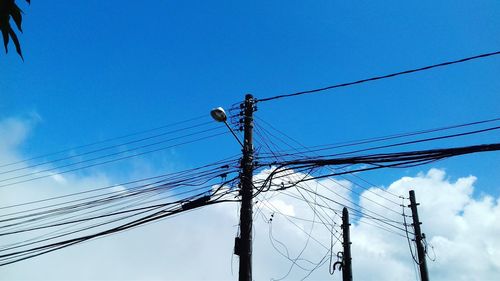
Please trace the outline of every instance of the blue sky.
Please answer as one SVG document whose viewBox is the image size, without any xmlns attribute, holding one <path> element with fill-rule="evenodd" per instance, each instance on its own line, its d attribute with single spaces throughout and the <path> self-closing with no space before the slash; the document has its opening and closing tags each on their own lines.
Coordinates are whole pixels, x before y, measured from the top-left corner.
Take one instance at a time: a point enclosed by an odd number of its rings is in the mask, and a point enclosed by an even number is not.
<svg viewBox="0 0 500 281">
<path fill-rule="evenodd" d="M 26 13 L 24 25 L 25 33 L 21 36 L 26 62 L 22 62 L 13 52 L 2 56 L 0 71 L 0 117 L 21 116 L 36 112 L 42 120 L 24 147 L 27 154 L 35 155 L 165 124 L 205 113 L 214 106 L 229 105 L 242 100 L 245 93 L 253 93 L 257 98 L 314 88 L 497 50 L 500 42 L 498 35 L 499 19 L 495 15 L 499 5 L 497 1 L 441 1 L 427 1 L 411 4 L 394 1 L 379 3 L 343 3 L 339 1 L 317 1 L 305 4 L 298 1 L 248 2 L 164 1 L 139 5 L 133 2 L 95 1 L 35 3 L 29 7 L 23 6 Z M 309 96 L 277 101 L 260 106 L 258 115 L 307 145 L 322 144 L 384 135 L 490 118 L 498 116 L 499 58 L 494 57 L 447 68 Z M 470 159 L 478 169 L 468 170 L 458 164 L 457 171 L 478 174 L 489 185 L 495 184 L 482 176 L 494 176 L 491 161 L 498 163 L 496 155 Z M 208 161 L 216 156 L 212 151 L 195 147 L 178 158 L 189 163 L 194 157 Z M 237 147 L 228 140 L 228 149 L 216 154 L 237 153 Z"/>
<path fill-rule="evenodd" d="M 0 120 L 8 118 L 37 119 L 30 134 L 19 149 L 25 158 L 147 129 L 206 114 L 215 106 L 228 106 L 242 100 L 247 92 L 259 98 L 305 90 L 499 50 L 500 1 L 420 1 L 413 3 L 394 1 L 193 1 L 87 1 L 34 1 L 30 7 L 20 3 L 25 12 L 24 34 L 20 35 L 25 61 L 20 60 L 11 44 L 9 55 L 0 55 Z M 499 117 L 500 55 L 439 69 L 311 95 L 261 103 L 256 114 L 305 145 L 326 144 L 420 130 Z M 388 185 L 399 178 L 435 167 L 445 169 L 451 179 L 473 175 L 477 177 L 476 193 L 500 194 L 499 153 L 491 153 L 446 160 L 429 166 L 406 170 L 390 170 L 366 174 L 366 178 L 378 185 Z M 228 134 L 215 139 L 142 158 L 154 172 L 198 165 L 239 153 L 239 146 Z M 484 135 L 412 146 L 417 149 L 499 142 L 499 132 Z M 134 169 L 137 163 L 120 163 L 101 167 L 97 171 L 107 173 L 117 180 L 138 176 Z"/>
</svg>

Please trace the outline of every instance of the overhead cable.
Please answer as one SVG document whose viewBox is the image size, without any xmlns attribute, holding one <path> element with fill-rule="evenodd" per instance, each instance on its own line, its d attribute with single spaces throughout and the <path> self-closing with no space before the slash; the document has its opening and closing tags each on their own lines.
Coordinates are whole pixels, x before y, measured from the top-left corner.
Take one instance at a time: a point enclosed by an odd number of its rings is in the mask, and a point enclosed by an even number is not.
<svg viewBox="0 0 500 281">
<path fill-rule="evenodd" d="M 347 82 L 324 87 L 310 90 L 307 90 L 289 94 L 285 94 L 259 99 L 258 98 L 257 102 L 264 102 L 279 99 L 297 96 L 316 93 L 337 88 L 345 87 L 384 79 L 395 77 L 428 70 L 441 67 L 448 66 L 465 62 L 478 59 L 499 55 L 500 51 L 496 51 L 494 52 L 486 53 L 451 61 L 448 61 L 440 63 L 417 68 L 392 73 L 383 75 L 376 76 L 355 81 Z"/>
</svg>

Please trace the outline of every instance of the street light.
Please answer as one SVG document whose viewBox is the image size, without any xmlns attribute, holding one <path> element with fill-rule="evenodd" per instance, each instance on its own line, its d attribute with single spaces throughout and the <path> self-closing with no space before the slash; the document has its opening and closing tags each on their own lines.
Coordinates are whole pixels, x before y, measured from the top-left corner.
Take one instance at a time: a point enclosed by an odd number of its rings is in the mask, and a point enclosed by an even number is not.
<svg viewBox="0 0 500 281">
<path fill-rule="evenodd" d="M 223 122 L 230 131 L 234 137 L 235 137 L 239 144 L 243 147 L 243 144 L 239 139 L 227 122 L 227 116 L 223 108 L 222 107 L 219 107 L 212 109 L 210 113 L 212 118 L 216 121 L 219 122 Z"/>
<path fill-rule="evenodd" d="M 227 120 L 227 116 L 223 108 L 222 107 L 219 107 L 212 109 L 210 113 L 213 119 L 218 122 L 226 122 Z"/>
</svg>

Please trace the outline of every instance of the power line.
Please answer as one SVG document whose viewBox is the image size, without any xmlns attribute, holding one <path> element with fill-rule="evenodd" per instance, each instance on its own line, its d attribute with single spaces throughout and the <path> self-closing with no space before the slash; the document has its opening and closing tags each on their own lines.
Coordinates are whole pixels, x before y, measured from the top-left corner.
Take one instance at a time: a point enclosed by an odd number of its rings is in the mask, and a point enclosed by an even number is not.
<svg viewBox="0 0 500 281">
<path fill-rule="evenodd" d="M 150 129 L 148 129 L 132 133 L 116 137 L 109 138 L 104 140 L 98 141 L 61 150 L 52 152 L 21 160 L 14 162 L 3 164 L 0 165 L 0 169 L 1 168 L 18 164 L 23 163 L 34 160 L 51 156 L 63 153 L 72 151 L 83 148 L 90 147 L 95 145 L 109 142 L 130 137 L 147 133 L 174 126 L 186 123 L 204 118 L 206 118 L 206 114 L 204 114 L 199 116 L 176 122 Z"/>
<path fill-rule="evenodd" d="M 360 208 L 360 209 L 364 209 L 368 212 L 372 213 L 380 218 L 375 217 L 362 212 L 356 209 L 352 208 L 353 212 L 359 212 L 363 215 L 360 216 L 373 219 L 383 223 L 391 222 L 395 223 L 400 224 L 400 222 L 394 221 L 367 208 L 363 208 L 363 207 L 348 199 L 340 195 L 334 191 L 324 185 L 320 181 L 316 182 L 316 183 L 322 186 L 327 190 L 333 193 L 337 196 L 345 200 L 349 203 Z M 366 198 L 367 200 L 393 212 L 401 216 L 401 214 L 369 198 Z M 300 145 L 301 144 L 290 137 L 276 129 L 266 122 L 264 122 L 283 135 L 288 138 Z M 277 156 L 274 153 L 270 148 L 264 140 L 264 143 L 277 160 L 279 162 L 281 159 Z M 345 202 L 344 204 L 329 198 L 327 199 L 341 206 L 345 206 Z M 299 187 L 304 189 L 309 187 L 307 186 L 301 186 L 298 184 L 293 184 L 295 188 Z M 334 180 L 334 182 L 343 187 L 349 190 L 351 190 L 339 182 Z M 322 196 L 320 195 L 319 199 L 323 201 L 327 205 L 329 204 L 324 200 Z M 340 217 L 335 210 L 330 207 L 327 207 L 331 210 Z M 279 138 L 276 138 L 279 140 L 291 147 L 291 146 Z M 257 134 L 259 134 L 259 127 L 256 127 Z M 351 189 L 352 193 L 360 194 Z M 263 140 L 266 138 L 262 135 Z M 314 195 L 317 192 L 313 192 Z M 400 204 L 396 203 L 398 206 Z M 354 183 L 352 184 L 359 185 Z M 263 129 L 267 132 L 263 127 Z M 385 199 L 387 198 L 381 197 Z M 388 200 L 392 202 L 392 200 Z"/>
<path fill-rule="evenodd" d="M 431 133 L 455 129 L 500 121 L 500 118 L 493 118 L 489 119 L 476 121 L 466 123 L 458 124 L 435 128 L 417 131 L 396 134 L 377 137 L 373 138 L 369 138 L 344 142 L 306 147 L 301 145 L 302 149 L 306 150 L 302 152 L 317 152 L 321 151 L 334 149 L 361 145 L 390 140 Z M 271 153 L 283 156 L 295 155 L 297 154 L 289 154 L 284 152 L 293 151 L 301 152 L 301 148 L 293 147 L 289 150 L 283 150 Z M 257 117 L 261 121 L 269 125 L 275 130 L 279 132 L 280 131 L 273 127 L 267 122 Z"/>
<path fill-rule="evenodd" d="M 289 221 L 293 225 L 307 236 L 310 236 L 313 241 L 314 241 L 324 248 L 328 250 L 328 247 L 326 246 L 317 239 L 312 236 L 309 235 L 308 232 L 301 227 L 290 219 L 289 220 L 288 216 L 283 215 L 283 217 Z M 268 206 L 268 208 L 273 209 L 273 211 L 277 213 L 282 214 L 277 208 L 271 205 L 273 207 L 269 207 L 271 203 L 269 202 L 262 201 L 263 203 L 264 204 Z"/>
<path fill-rule="evenodd" d="M 452 138 L 459 137 L 476 134 L 497 130 L 500 130 L 500 125 L 495 127 L 491 127 L 483 129 L 465 132 L 435 137 L 422 139 L 413 140 L 399 143 L 395 143 L 386 145 L 372 147 L 334 154 L 320 156 L 315 158 L 321 158 L 337 156 L 348 155 L 356 153 L 363 152 L 385 148 L 390 148 L 394 147 L 420 143 L 432 141 Z M 326 149 L 320 149 L 316 150 L 308 150 L 314 152 L 321 150 L 328 150 Z M 289 155 L 297 155 L 295 154 L 286 154 Z M 308 158 L 314 158 L 312 157 L 305 157 Z"/>
<path fill-rule="evenodd" d="M 57 170 L 63 168 L 74 166 L 79 164 L 86 163 L 102 159 L 111 157 L 146 148 L 169 142 L 175 140 L 183 139 L 184 138 L 202 134 L 212 131 L 217 131 L 215 130 L 220 129 L 223 127 L 215 127 L 211 128 L 175 137 L 139 146 L 120 151 L 98 156 L 92 158 L 79 161 L 67 164 L 64 164 L 56 167 L 48 168 L 38 171 L 28 173 L 10 177 L 11 178 L 0 179 L 0 182 L 10 181 L 11 180 L 25 177 L 33 175 L 40 174 Z M 32 168 L 39 165 L 33 165 Z"/>
<path fill-rule="evenodd" d="M 377 221 L 383 223 L 400 230 L 404 231 L 404 229 L 394 224 L 404 224 L 399 222 L 389 219 L 370 210 L 365 208 L 362 208 L 378 216 L 382 217 L 383 218 L 375 217 L 365 212 L 361 211 L 349 206 L 347 206 L 336 201 L 330 198 L 325 196 L 318 193 L 315 193 L 299 185 L 296 185 L 296 187 L 300 188 L 307 192 L 312 193 L 326 200 L 339 205 L 344 206 L 350 210 L 357 213 L 361 214 L 364 218 L 376 220 Z"/>
<path fill-rule="evenodd" d="M 188 175 L 192 177 L 194 175 L 189 173 L 197 171 L 210 167 L 216 166 L 220 166 L 211 170 L 214 170 L 223 167 L 227 169 L 234 166 L 229 165 L 232 163 L 237 163 L 237 156 L 232 156 L 218 161 L 217 162 L 194 168 L 177 172 L 169 173 L 151 177 L 140 179 L 122 183 L 115 184 L 93 189 L 87 189 L 84 191 L 69 194 L 48 198 L 27 202 L 6 206 L 0 207 L 0 210 L 19 207 L 29 205 L 60 199 L 95 192 L 122 186 L 125 186 L 141 182 L 152 180 L 157 180 L 159 181 L 139 186 L 141 187 L 153 184 L 164 182 L 168 179 L 172 179 L 177 178 Z M 6 215 L 0 215 L 1 218 Z"/>
<path fill-rule="evenodd" d="M 306 199 L 302 193 L 297 188 L 297 192 L 301 195 L 301 197 L 291 196 L 297 199 L 307 203 L 312 210 L 314 215 L 312 222 L 311 229 L 308 236 L 306 243 L 302 249 L 299 254 L 295 259 L 291 259 L 288 254 L 286 255 L 280 252 L 281 255 L 288 259 L 292 263 L 289 268 L 288 272 L 282 277 L 275 280 L 282 280 L 288 276 L 295 265 L 304 270 L 297 262 L 302 259 L 300 258 L 304 251 L 305 251 L 312 236 L 311 236 L 313 228 L 316 223 L 316 218 L 318 218 L 325 227 L 330 233 L 332 237 L 335 236 L 338 242 L 339 239 L 340 238 L 333 233 L 334 228 L 331 224 L 324 222 L 323 215 L 329 218 L 325 220 L 332 221 L 335 225 L 335 220 L 331 218 L 328 214 L 323 208 L 325 208 L 333 212 L 338 216 L 337 212 L 329 206 L 327 207 L 317 203 L 317 197 L 315 194 L 312 202 Z M 255 126 L 256 132 L 262 139 L 262 144 L 269 149 L 270 152 L 273 153 L 273 151 L 269 145 L 268 141 L 274 146 L 276 146 L 271 139 L 266 140 L 266 135 L 260 133 L 259 127 Z M 319 261 L 316 267 L 309 271 L 310 273 L 319 267 L 324 259 L 324 258 Z M 279 250 L 274 246 L 273 241 L 270 236 L 271 242 L 275 248 L 279 253 Z M 318 198 L 325 202 L 325 206 L 329 204 L 322 199 L 322 198 Z M 279 161 L 279 157 L 275 155 L 275 159 Z M 297 176 L 297 174 L 291 174 L 290 177 Z M 285 191 L 281 191 L 280 193 L 287 195 Z M 313 197 L 313 195 L 306 193 L 311 197 Z M 266 195 L 263 201 L 265 203 L 266 199 Z M 320 210 L 324 212 L 324 214 L 320 213 Z M 270 230 L 270 234 L 271 236 L 271 228 Z M 335 230 L 337 233 L 339 231 Z"/>
<path fill-rule="evenodd" d="M 29 215 L 37 217 L 31 220 L 16 223 L 19 227 L 6 231 L 0 232 L 0 236 L 50 227 L 54 227 L 63 226 L 68 224 L 75 226 L 84 222 L 97 219 L 100 220 L 107 217 L 120 215 L 117 219 L 113 219 L 106 222 L 102 222 L 69 232 L 59 232 L 67 229 L 69 227 L 65 227 L 44 235 L 24 241 L 0 247 L 0 253 L 6 251 L 47 241 L 62 237 L 123 220 L 137 215 L 137 211 L 143 210 L 146 212 L 165 205 L 150 205 L 158 201 L 163 201 L 168 198 L 186 198 L 185 196 L 200 191 L 204 194 L 211 190 L 213 200 L 219 200 L 224 193 L 233 192 L 233 189 L 227 189 L 218 197 L 220 189 L 213 191 L 213 184 L 205 185 L 208 181 L 219 176 L 217 172 L 214 174 L 213 169 L 209 169 L 204 173 L 200 174 L 198 173 L 185 175 L 184 180 L 180 180 L 174 177 L 168 182 L 163 183 L 150 187 L 143 185 L 136 188 L 132 188 L 117 195 L 109 196 L 113 193 L 103 194 L 104 198 L 95 200 L 87 197 L 87 202 L 37 213 Z M 236 177 L 228 181 L 226 181 L 220 185 L 225 185 L 235 181 Z M 195 189 L 187 189 L 188 186 L 204 185 Z M 113 208 L 126 203 L 127 206 L 112 210 Z M 40 222 L 45 221 L 52 218 L 56 219 L 40 225 Z M 135 214 L 123 217 L 122 215 L 135 211 Z M 182 187 L 181 192 L 174 192 L 173 189 Z M 226 169 L 225 165 L 218 168 L 222 172 Z M 101 205 L 105 207 L 95 210 L 90 210 Z M 149 199 L 153 196 L 157 197 L 152 200 L 144 202 L 145 199 Z M 10 225 L 2 225 L 0 220 L 0 228 L 8 227 Z M 12 218 L 16 220 L 21 219 L 26 216 Z M 178 202 L 184 202 L 189 199 L 182 199 Z M 155 196 L 163 193 L 167 196 Z M 77 214 L 69 217 L 68 215 L 75 213 Z M 109 205 L 116 201 L 118 204 Z M 125 201 L 121 199 L 133 198 Z M 87 211 L 84 213 L 78 213 L 81 211 Z M 234 169 L 232 173 L 237 172 Z M 32 210 L 38 210 L 38 208 Z"/>
<path fill-rule="evenodd" d="M 68 156 L 42 162 L 18 168 L 8 170 L 0 172 L 0 175 L 6 174 L 14 172 L 33 168 L 66 160 L 77 158 L 88 155 L 128 145 L 138 143 L 157 138 L 174 133 L 180 132 L 203 126 L 213 123 L 214 122 L 202 122 L 194 125 L 157 134 L 139 139 L 136 139 L 122 143 L 117 144 L 104 147 Z M 168 140 L 163 140 L 150 144 L 140 147 L 141 148 L 162 143 L 166 141 L 170 141 L 172 139 L 166 139 Z M 136 148 L 133 148 L 118 152 L 118 154 L 125 153 L 138 148 Z M 106 157 L 110 155 L 106 155 L 100 157 Z"/>
<path fill-rule="evenodd" d="M 112 228 L 95 233 L 75 238 L 71 238 L 66 240 L 45 245 L 0 255 L 0 266 L 3 266 L 31 258 L 57 250 L 58 250 L 90 240 L 130 229 L 146 224 L 196 208 L 208 205 L 226 202 L 233 202 L 237 200 L 230 200 L 226 199 L 224 200 L 211 201 L 198 205 L 194 205 L 191 207 L 183 207 L 187 204 L 181 204 L 181 201 L 173 202 L 177 205 L 175 208 L 167 209 L 163 208 L 156 212 L 131 221 Z M 193 196 L 189 202 L 193 202 L 196 201 L 196 196 Z"/>
<path fill-rule="evenodd" d="M 399 206 L 399 204 L 390 199 L 387 198 L 379 194 L 374 192 L 370 189 L 363 186 L 353 181 L 348 179 L 344 176 L 340 176 L 344 179 L 352 183 L 353 185 L 358 186 L 367 191 L 374 194 L 379 197 Z M 307 150 L 307 147 L 303 145 L 296 140 L 287 135 L 274 127 L 266 121 L 259 118 L 262 121 L 272 128 L 274 130 L 292 141 L 298 144 L 303 148 L 304 148 L 308 151 L 305 152 L 310 152 L 310 150 Z M 345 186 L 337 182 L 339 185 L 347 189 L 356 194 L 361 196 L 361 194 L 360 194 L 352 189 L 352 190 Z M 400 197 L 384 189 L 380 189 L 387 193 L 393 196 L 398 197 Z M 287 146 L 292 147 L 291 145 L 284 141 L 280 138 L 276 137 L 279 140 L 287 145 Z M 297 150 L 299 155 L 300 154 L 305 155 L 305 153 L 300 151 L 296 149 L 296 152 Z M 275 136 L 269 132 L 264 128 L 263 129 L 269 134 L 275 137 Z M 372 201 L 374 201 L 369 198 L 366 198 L 367 200 Z M 388 208 L 389 207 L 383 206 L 384 208 Z M 359 178 L 361 177 L 357 176 L 355 177 Z M 392 209 L 389 210 L 393 211 Z"/>
<path fill-rule="evenodd" d="M 323 220 L 317 210 L 311 206 L 312 203 L 316 207 L 320 207 L 320 209 L 326 208 L 331 211 L 333 211 L 340 219 L 340 216 L 335 209 L 330 206 L 326 200 L 334 203 L 340 206 L 346 206 L 346 203 L 342 203 L 331 198 L 322 195 L 317 193 L 317 191 L 309 190 L 310 188 L 306 185 L 303 186 L 298 183 L 301 182 L 305 179 L 305 177 L 297 180 L 293 183 L 289 182 L 289 184 L 297 189 L 297 190 L 302 197 L 303 198 L 284 192 L 290 188 L 286 186 L 279 186 L 279 190 L 284 194 L 293 198 L 306 202 L 322 222 L 323 225 L 328 228 L 327 224 Z M 365 212 L 359 210 L 352 207 L 347 207 L 354 212 L 354 214 L 367 219 L 371 219 L 383 224 L 386 224 L 401 231 L 403 230 L 403 228 L 394 224 L 401 224 L 403 223 L 391 219 L 377 213 L 367 208 L 363 208 L 363 207 L 348 199 L 344 197 L 322 184 L 321 182 L 317 181 L 316 184 L 323 186 L 327 190 L 333 193 L 337 196 L 341 198 L 354 206 L 365 210 Z M 320 204 L 315 201 L 316 202 L 311 202 L 305 198 L 298 188 L 305 190 L 309 196 L 313 195 L 317 198 L 324 202 L 325 205 Z M 286 176 L 298 176 L 296 172 Z M 389 209 L 398 215 L 402 215 L 401 214 L 391 209 Z M 367 214 L 366 212 L 372 213 L 374 215 Z M 278 157 L 275 158 L 279 161 L 281 160 Z M 328 216 L 331 221 L 332 219 L 327 215 L 325 216 Z M 392 230 L 384 229 L 390 231 Z"/>
<path fill-rule="evenodd" d="M 189 175 L 184 179 L 180 180 L 174 179 L 161 183 L 151 184 L 134 187 L 118 193 L 114 192 L 102 194 L 96 198 L 95 196 L 49 206 L 22 211 L 22 213 L 30 212 L 29 214 L 0 220 L 0 229 L 14 226 L 31 225 L 35 222 L 44 221 L 48 219 L 62 217 L 68 214 L 75 213 L 104 205 L 107 209 L 111 209 L 110 203 L 124 201 L 123 199 L 144 197 L 144 195 L 150 194 L 154 196 L 159 195 L 164 192 L 168 191 L 169 196 L 174 195 L 179 196 L 183 194 L 189 194 L 195 190 L 189 189 L 184 189 L 179 192 L 174 193 L 174 189 L 178 189 L 181 187 L 202 186 L 202 189 L 211 190 L 211 185 L 204 185 L 209 181 L 220 177 L 220 171 L 215 173 L 208 170 L 206 173 L 197 175 Z M 136 200 L 132 202 L 134 206 L 140 206 L 154 202 L 165 198 L 156 198 L 155 200 L 144 202 Z M 19 212 L 3 215 L 10 216 L 21 213 Z M 4 232 L 0 232 L 0 236 L 7 234 Z M 80 203 L 74 204 L 75 202 L 85 200 Z M 35 227 L 29 227 L 30 232 Z M 38 210 L 51 208 L 51 209 L 40 211 Z M 235 173 L 236 169 L 230 172 Z M 84 214 L 96 212 L 92 211 Z M 2 225 L 6 222 L 10 224 Z M 82 213 L 77 216 L 82 216 Z M 38 211 L 35 213 L 32 211 Z M 71 205 L 67 204 L 74 203 Z"/>
<path fill-rule="evenodd" d="M 385 168 L 407 168 L 430 163 L 439 160 L 455 156 L 481 152 L 496 151 L 500 150 L 500 142 L 493 144 L 487 144 L 463 147 L 403 152 L 395 153 L 378 154 L 344 158 L 320 159 L 295 160 L 276 163 L 258 164 L 264 166 L 280 165 L 274 169 L 264 181 L 263 187 L 272 183 L 273 178 L 278 174 L 288 170 L 299 169 L 311 169 L 315 167 L 319 167 L 329 165 L 347 165 L 345 164 L 356 165 L 360 164 L 371 165 L 367 168 L 362 168 L 347 172 L 339 172 L 318 176 L 311 178 L 303 179 L 302 182 L 307 181 L 350 173 L 366 171 Z"/>
<path fill-rule="evenodd" d="M 1 231 L 0 235 L 11 235 L 23 232 L 29 232 L 41 230 L 48 228 L 60 228 L 48 236 L 44 235 L 38 237 L 8 245 L 0 248 L 0 266 L 16 262 L 100 237 L 127 230 L 154 221 L 207 205 L 224 202 L 238 202 L 233 199 L 237 190 L 230 188 L 214 188 L 214 183 L 206 184 L 219 176 L 220 172 L 226 169 L 226 165 L 216 168 L 206 165 L 205 172 L 199 172 L 195 170 L 194 174 L 185 174 L 180 178 L 174 177 L 167 182 L 137 190 L 131 189 L 116 195 L 107 196 L 100 199 L 88 198 L 86 202 L 75 204 L 69 206 L 36 213 L 35 219 L 25 220 L 18 223 L 25 226 L 16 230 Z M 68 226 L 80 224 L 97 220 L 97 223 L 69 231 L 67 231 Z M 167 197 L 157 197 L 144 203 L 144 199 L 149 199 L 158 191 L 162 191 Z M 230 185 L 236 181 L 237 176 L 221 183 L 220 187 Z M 176 201 L 151 205 L 154 201 L 163 200 L 170 197 Z M 101 205 L 105 207 L 95 210 L 90 209 Z M 172 188 L 182 188 L 178 192 L 173 192 Z M 47 219 L 56 219 L 45 223 L 40 223 Z M 109 205 L 117 200 L 122 203 Z M 101 229 L 108 224 L 111 228 Z M 184 187 L 199 186 L 195 189 Z M 226 172 L 236 173 L 234 169 Z M 87 233 L 93 229 L 98 232 Z M 59 240 L 64 237 L 69 237 L 65 240 Z M 119 221 L 124 223 L 116 226 Z M 120 206 L 123 202 L 127 206 Z M 83 234 L 75 237 L 77 233 Z M 22 219 L 20 216 L 14 219 Z M 32 225 L 38 220 L 38 224 Z M 225 199 L 229 194 L 230 198 Z"/>
<path fill-rule="evenodd" d="M 163 150 L 192 143 L 201 141 L 221 135 L 227 134 L 229 132 L 222 132 L 191 140 L 187 141 L 168 146 L 162 147 L 155 149 L 137 153 L 135 154 L 121 157 L 105 161 L 91 164 L 85 166 L 54 173 L 44 175 L 37 177 L 5 184 L 0 185 L 0 188 L 5 187 L 36 180 L 53 176 L 54 175 L 60 175 L 79 170 L 106 164 L 118 161 L 135 157 Z M 40 173 L 41 172 L 30 173 L 32 174 L 23 175 L 23 177 Z M 0 180 L 0 182 L 13 179 L 13 178 L 4 180 Z M 91 160 L 96 160 L 95 158 Z M 49 170 L 54 170 L 53 168 Z"/>
<path fill-rule="evenodd" d="M 256 130 L 257 134 L 261 136 L 264 144 L 270 151 L 274 156 L 278 163 L 284 160 L 279 158 L 281 157 L 276 156 L 269 146 L 266 141 L 266 137 L 264 134 L 260 134 L 259 126 L 256 126 Z M 318 181 L 319 182 L 315 182 L 320 185 L 337 196 L 345 200 L 349 203 L 359 207 L 359 208 L 364 209 L 354 202 L 342 196 L 329 188 Z M 366 198 L 367 200 L 393 212 L 399 215 L 401 214 L 369 198 Z M 299 187 L 304 188 L 297 183 L 304 181 L 303 180 L 307 177 L 308 173 L 303 179 L 294 180 L 295 183 L 291 184 L 296 188 Z M 349 188 L 337 181 L 333 180 L 336 184 L 359 195 L 360 194 Z M 370 212 L 386 220 L 393 221 L 384 216 L 370 210 L 366 208 L 363 208 Z M 297 171 L 293 171 L 288 175 L 284 176 L 287 177 L 297 176 Z M 289 137 L 285 133 L 280 132 L 280 133 L 289 138 L 293 141 L 298 142 Z M 333 201 L 340 206 L 344 206 L 346 204 L 339 203 L 341 202 Z M 276 146 L 272 140 L 268 139 L 268 140 L 272 145 Z M 340 215 L 334 210 L 330 208 L 336 215 L 340 217 Z M 276 139 L 281 141 L 287 145 L 291 146 L 279 138 Z M 323 201 L 327 205 L 329 204 L 325 201 L 324 201 L 322 197 L 318 198 Z M 269 134 L 276 138 L 275 136 L 265 130 L 265 128 L 262 128 Z M 283 186 L 279 188 L 290 188 Z M 280 131 L 275 129 L 275 130 L 279 132 Z M 396 203 L 398 206 L 400 204 Z M 308 188 L 306 185 L 305 188 Z M 382 198 L 389 200 L 383 197 Z M 393 222 L 400 223 L 395 221 Z M 352 183 L 356 185 L 358 184 Z"/>
<path fill-rule="evenodd" d="M 258 102 L 262 102 L 291 97 L 302 95 L 315 93 L 337 88 L 345 87 L 368 82 L 385 79 L 408 74 L 419 72 L 441 67 L 462 63 L 468 61 L 499 55 L 500 51 L 496 51 L 494 52 L 481 54 L 456 60 L 444 62 L 436 64 L 408 70 L 367 78 L 355 81 L 338 84 L 315 89 L 297 92 L 295 93 L 279 95 L 256 100 Z"/>
<path fill-rule="evenodd" d="M 371 167 L 358 169 L 350 172 L 349 173 L 379 169 L 384 168 L 409 167 L 420 165 L 428 163 L 449 157 L 473 153 L 491 151 L 496 151 L 500 150 L 500 144 L 495 144 L 471 146 L 465 147 L 404 152 L 380 154 L 346 158 L 326 159 L 317 159 L 299 160 L 277 163 L 274 164 L 280 165 L 272 171 L 263 182 L 261 190 L 265 188 L 267 185 L 271 186 L 274 177 L 287 171 L 292 171 L 298 169 L 304 169 L 332 165 L 352 164 L 354 165 L 361 164 L 370 165 Z M 280 186 L 277 190 L 284 190 L 293 187 L 300 187 L 299 183 L 348 173 L 346 172 L 338 172 L 330 174 L 304 178 L 298 182 L 291 183 L 287 186 Z M 373 219 L 404 231 L 406 231 L 400 227 L 393 225 L 382 219 L 371 217 Z M 317 194 L 320 198 L 324 196 Z M 302 188 L 306 191 L 311 192 L 309 190 Z M 332 200 L 326 197 L 325 197 L 326 200 Z M 366 218 L 369 215 L 363 214 Z M 352 211 L 359 211 L 354 209 Z"/>
</svg>

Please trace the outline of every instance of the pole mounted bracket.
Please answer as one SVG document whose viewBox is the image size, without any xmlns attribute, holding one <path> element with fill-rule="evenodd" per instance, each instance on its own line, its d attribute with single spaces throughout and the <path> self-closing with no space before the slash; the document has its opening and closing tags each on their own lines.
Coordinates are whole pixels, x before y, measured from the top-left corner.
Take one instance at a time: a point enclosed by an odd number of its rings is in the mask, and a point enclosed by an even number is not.
<svg viewBox="0 0 500 281">
<path fill-rule="evenodd" d="M 234 252 L 234 254 L 240 256 L 241 254 L 241 238 L 239 237 L 235 237 Z"/>
<path fill-rule="evenodd" d="M 338 271 L 342 271 L 342 269 L 344 266 L 344 260 L 343 255 L 345 254 L 341 251 L 339 251 L 336 256 L 337 256 L 337 260 L 332 267 L 334 273 L 338 265 Z"/>
<path fill-rule="evenodd" d="M 344 262 L 338 261 L 334 263 L 333 266 L 333 271 L 337 270 L 336 269 L 337 264 L 338 266 L 338 271 L 342 271 L 343 263 Z"/>
</svg>

